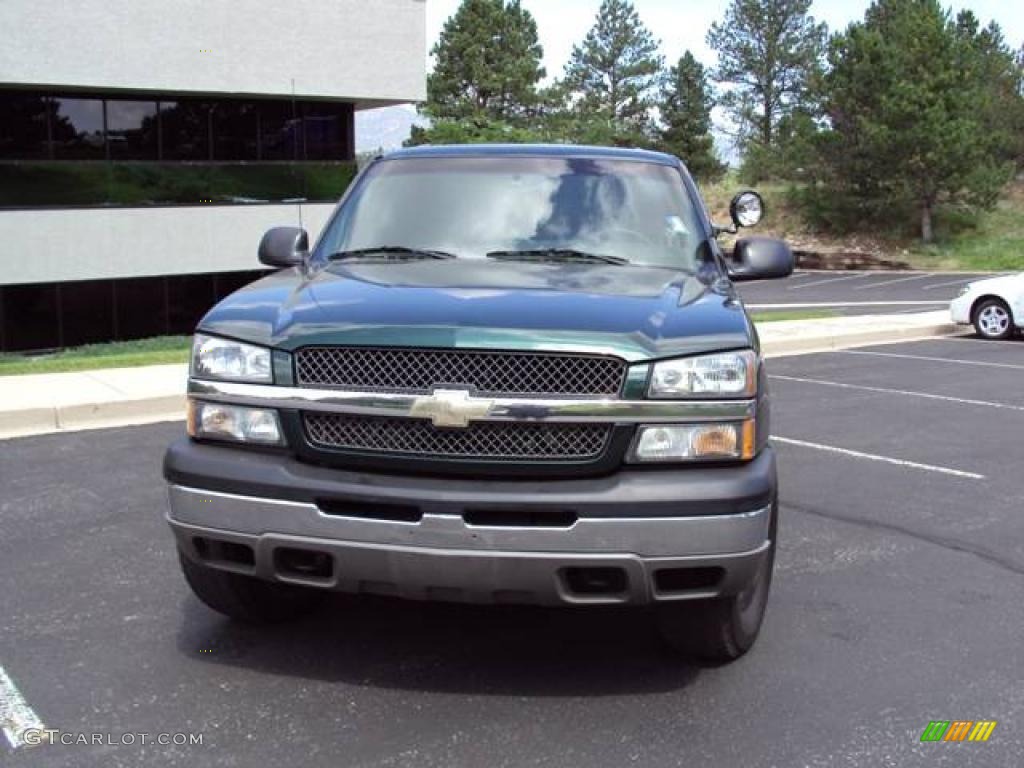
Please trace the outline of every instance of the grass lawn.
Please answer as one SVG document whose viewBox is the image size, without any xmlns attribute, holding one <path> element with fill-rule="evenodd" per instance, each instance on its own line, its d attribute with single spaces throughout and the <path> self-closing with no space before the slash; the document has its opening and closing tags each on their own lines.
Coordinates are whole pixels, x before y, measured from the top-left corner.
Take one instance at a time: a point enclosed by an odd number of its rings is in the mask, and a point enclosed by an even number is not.
<svg viewBox="0 0 1024 768">
<path fill-rule="evenodd" d="M 778 311 L 771 311 L 751 312 L 751 318 L 756 323 L 761 323 L 779 321 L 815 319 L 833 317 L 838 316 L 839 313 L 829 310 L 782 310 Z"/>
<path fill-rule="evenodd" d="M 937 243 L 930 246 L 915 246 L 910 253 L 913 266 L 930 270 L 953 269 L 967 270 L 1024 271 L 1024 184 L 1014 184 L 993 210 L 980 214 L 975 225 L 952 233 L 943 232 L 941 218 L 938 222 Z"/>
<path fill-rule="evenodd" d="M 132 367 L 161 364 L 187 363 L 191 342 L 191 336 L 166 336 L 139 340 L 86 345 L 47 354 L 0 354 L 0 375 L 11 375 L 66 372 L 106 368 Z"/>
</svg>

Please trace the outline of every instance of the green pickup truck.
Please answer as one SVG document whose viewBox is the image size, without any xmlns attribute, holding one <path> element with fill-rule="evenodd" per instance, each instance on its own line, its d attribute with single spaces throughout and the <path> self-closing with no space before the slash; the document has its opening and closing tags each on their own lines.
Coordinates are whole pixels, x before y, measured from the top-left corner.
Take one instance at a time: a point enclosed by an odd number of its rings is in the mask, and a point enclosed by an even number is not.
<svg viewBox="0 0 1024 768">
<path fill-rule="evenodd" d="M 719 233 L 758 223 L 764 206 L 753 191 L 733 199 L 730 228 L 715 227 L 685 166 L 675 157 L 647 151 L 567 146 L 465 146 L 405 149 L 375 160 L 355 180 L 311 250 L 302 229 L 277 227 L 263 237 L 258 257 L 278 270 L 224 299 L 202 319 L 196 331 L 188 387 L 188 436 L 170 445 L 163 464 L 170 496 L 170 521 L 188 584 L 205 604 L 242 622 L 282 621 L 311 610 L 332 590 L 403 598 L 500 604 L 636 606 L 653 614 L 669 644 L 687 654 L 714 660 L 733 660 L 748 650 L 758 635 L 770 587 L 778 517 L 775 456 L 769 442 L 769 397 L 756 331 L 731 283 L 738 279 L 786 277 L 793 269 L 793 254 L 781 240 L 743 237 L 728 255 L 717 244 Z"/>
</svg>

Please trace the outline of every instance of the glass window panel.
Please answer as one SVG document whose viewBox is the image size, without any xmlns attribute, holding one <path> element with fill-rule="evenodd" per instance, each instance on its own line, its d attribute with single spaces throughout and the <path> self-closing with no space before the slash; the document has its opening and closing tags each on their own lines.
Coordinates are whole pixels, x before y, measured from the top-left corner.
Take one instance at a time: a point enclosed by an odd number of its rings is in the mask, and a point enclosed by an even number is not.
<svg viewBox="0 0 1024 768">
<path fill-rule="evenodd" d="M 305 159 L 312 160 L 345 160 L 346 117 L 343 113 L 342 105 L 309 103 L 304 105 Z"/>
<path fill-rule="evenodd" d="M 69 282 L 61 284 L 60 297 L 64 337 L 63 346 L 70 347 L 111 340 L 114 332 L 114 296 L 111 280 Z"/>
<path fill-rule="evenodd" d="M 0 287 L 3 292 L 3 321 L 5 336 L 4 340 L 6 351 L 22 351 L 55 348 L 60 342 L 56 284 L 49 283 Z"/>
<path fill-rule="evenodd" d="M 212 274 L 195 274 L 193 275 L 176 275 L 167 277 L 168 305 L 168 331 L 172 334 L 191 334 L 202 317 L 217 301 Z"/>
<path fill-rule="evenodd" d="M 200 204 L 257 203 L 304 199 L 334 203 L 340 198 L 355 174 L 355 163 L 319 162 L 295 163 L 273 162 L 256 163 L 94 162 L 42 161 L 0 162 L 0 209 L 44 206 Z"/>
<path fill-rule="evenodd" d="M 119 338 L 126 339 L 143 338 L 167 334 L 167 323 L 165 313 L 165 277 L 147 277 L 116 280 L 116 288 L 117 325 Z"/>
<path fill-rule="evenodd" d="M 412 158 L 394 160 L 373 165 L 340 216 L 332 221 L 320 240 L 321 252 L 367 248 L 383 244 L 435 249 L 481 259 L 494 250 L 570 249 L 621 257 L 636 263 L 696 272 L 706 260 L 707 252 L 698 213 L 675 167 L 608 159 L 545 157 L 464 157 L 437 161 Z"/>
<path fill-rule="evenodd" d="M 104 138 L 103 99 L 71 98 L 58 97 L 54 99 L 55 111 L 51 124 L 51 128 L 54 145 L 54 156 L 58 159 L 105 159 L 106 155 Z"/>
<path fill-rule="evenodd" d="M 214 133 L 215 139 L 214 160 L 219 161 L 254 161 L 258 159 L 257 141 L 258 137 L 258 128 L 256 108 L 252 103 L 225 101 L 216 105 L 214 109 Z"/>
<path fill-rule="evenodd" d="M 182 100 L 177 102 L 160 102 L 160 115 L 162 138 L 162 159 L 167 160 L 196 161 L 207 161 L 211 160 L 210 143 L 213 116 L 211 112 L 213 104 L 201 101 Z"/>
<path fill-rule="evenodd" d="M 107 139 L 110 149 L 110 157 L 114 160 L 157 160 L 158 154 L 157 103 L 152 101 L 135 101 L 107 100 Z"/>
<path fill-rule="evenodd" d="M 279 161 L 299 160 L 301 157 L 302 120 L 297 116 L 296 109 L 291 102 L 264 102 L 259 105 L 260 119 L 260 155 L 262 160 Z"/>
<path fill-rule="evenodd" d="M 0 159 L 42 159 L 48 157 L 47 136 L 47 112 L 49 105 L 46 98 L 35 94 L 3 93 L 0 96 Z"/>
</svg>

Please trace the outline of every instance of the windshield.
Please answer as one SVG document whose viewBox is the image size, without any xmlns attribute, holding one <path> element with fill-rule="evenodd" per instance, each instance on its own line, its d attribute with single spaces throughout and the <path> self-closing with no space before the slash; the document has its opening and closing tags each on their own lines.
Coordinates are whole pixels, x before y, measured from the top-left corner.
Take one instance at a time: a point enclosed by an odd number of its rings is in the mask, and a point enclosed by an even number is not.
<svg viewBox="0 0 1024 768">
<path fill-rule="evenodd" d="M 695 271 L 700 265 L 703 237 L 698 215 L 676 168 L 643 162 L 571 157 L 451 157 L 447 158 L 406 158 L 384 161 L 373 166 L 325 233 L 317 253 L 321 256 L 377 248 L 401 248 L 444 252 L 462 258 L 500 258 L 504 260 L 588 260 L 603 263 L 632 263 Z"/>
</svg>

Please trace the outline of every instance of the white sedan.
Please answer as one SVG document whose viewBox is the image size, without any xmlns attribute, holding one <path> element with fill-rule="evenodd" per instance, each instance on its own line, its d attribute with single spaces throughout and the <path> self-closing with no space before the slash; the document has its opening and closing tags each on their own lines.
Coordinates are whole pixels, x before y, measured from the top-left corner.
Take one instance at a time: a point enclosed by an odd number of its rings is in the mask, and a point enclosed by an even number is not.
<svg viewBox="0 0 1024 768">
<path fill-rule="evenodd" d="M 951 302 L 950 309 L 953 322 L 960 324 L 972 324 L 979 335 L 987 339 L 1006 339 L 1012 336 L 1015 329 L 1024 329 L 1024 273 L 979 280 L 966 285 L 959 296 Z"/>
</svg>

